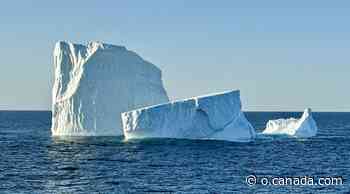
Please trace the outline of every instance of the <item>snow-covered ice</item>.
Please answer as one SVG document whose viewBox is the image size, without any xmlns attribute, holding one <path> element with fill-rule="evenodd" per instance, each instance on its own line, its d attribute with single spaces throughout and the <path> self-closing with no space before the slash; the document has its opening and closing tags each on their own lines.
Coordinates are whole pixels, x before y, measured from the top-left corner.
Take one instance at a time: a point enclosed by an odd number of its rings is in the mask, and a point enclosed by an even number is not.
<svg viewBox="0 0 350 194">
<path fill-rule="evenodd" d="M 255 130 L 245 117 L 241 110 L 240 91 L 231 91 L 227 92 L 197 97 L 139 109 L 122 113 L 122 120 L 125 139 L 153 137 L 179 138 L 196 139 L 211 139 L 235 141 L 251 141 L 255 136 Z"/>
<path fill-rule="evenodd" d="M 263 132 L 263 134 L 282 134 L 296 137 L 305 138 L 315 136 L 318 130 L 318 128 L 315 121 L 312 116 L 311 109 L 307 108 L 309 109 L 305 109 L 304 113 L 300 119 L 291 118 L 287 119 L 283 119 L 271 120 L 267 122 L 266 128 Z"/>
<path fill-rule="evenodd" d="M 122 112 L 146 106 L 168 102 L 169 100 L 162 83 L 161 72 L 156 66 L 144 60 L 134 52 L 128 50 L 122 46 L 118 46 L 96 42 L 91 42 L 86 45 L 75 44 L 61 41 L 56 44 L 54 51 L 54 81 L 52 95 L 52 135 L 74 136 L 113 135 L 122 135 L 121 120 L 120 116 Z"/>
</svg>

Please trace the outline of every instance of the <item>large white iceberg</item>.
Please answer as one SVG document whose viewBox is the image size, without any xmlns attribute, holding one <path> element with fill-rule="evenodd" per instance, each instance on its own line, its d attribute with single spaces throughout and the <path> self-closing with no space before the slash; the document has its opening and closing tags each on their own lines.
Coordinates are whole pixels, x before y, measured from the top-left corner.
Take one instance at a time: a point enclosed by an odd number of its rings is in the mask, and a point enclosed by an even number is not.
<svg viewBox="0 0 350 194">
<path fill-rule="evenodd" d="M 162 83 L 161 72 L 156 66 L 144 60 L 134 52 L 128 50 L 124 47 L 111 45 L 98 42 L 92 42 L 86 45 L 75 44 L 60 41 L 56 45 L 54 51 L 54 74 L 52 114 L 52 135 L 73 136 L 92 136 L 96 135 L 107 136 L 122 135 L 120 114 L 126 111 L 155 104 L 164 103 L 169 100 Z"/>
<path fill-rule="evenodd" d="M 318 128 L 315 121 L 312 116 L 311 109 L 307 108 L 309 109 L 305 109 L 304 113 L 300 119 L 291 118 L 287 119 L 283 119 L 271 120 L 267 122 L 266 128 L 263 132 L 263 134 L 282 134 L 296 137 L 305 138 L 315 136 L 318 130 Z"/>
<path fill-rule="evenodd" d="M 231 91 L 229 92 L 216 94 L 205 96 L 196 97 L 155 106 L 147 107 L 123 113 L 122 116 L 124 135 L 126 139 L 152 137 L 180 138 L 195 139 L 211 139 L 235 141 L 251 141 L 255 136 L 255 130 L 245 117 L 241 110 L 240 91 Z"/>
</svg>

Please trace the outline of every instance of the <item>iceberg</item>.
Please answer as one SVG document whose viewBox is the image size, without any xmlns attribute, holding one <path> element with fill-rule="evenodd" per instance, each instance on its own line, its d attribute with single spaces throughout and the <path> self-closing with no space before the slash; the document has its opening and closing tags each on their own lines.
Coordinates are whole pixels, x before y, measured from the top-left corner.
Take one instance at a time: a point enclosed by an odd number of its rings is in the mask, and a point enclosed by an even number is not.
<svg viewBox="0 0 350 194">
<path fill-rule="evenodd" d="M 156 104 L 168 102 L 169 100 L 166 92 L 163 86 L 161 75 L 161 70 L 154 65 L 144 60 L 134 52 L 128 50 L 124 47 L 98 42 L 91 42 L 86 45 L 76 44 L 61 41 L 55 44 L 54 55 L 54 82 L 52 92 L 52 125 L 51 130 L 53 136 L 109 136 L 122 135 L 121 113 L 133 109 Z"/>
<path fill-rule="evenodd" d="M 241 110 L 240 91 L 232 91 L 187 99 L 154 106 L 147 107 L 122 113 L 122 120 L 125 139 L 142 138 L 173 138 L 196 139 L 209 139 L 235 141 L 251 141 L 255 136 L 255 130 L 246 118 Z"/>
<path fill-rule="evenodd" d="M 300 138 L 305 138 L 315 136 L 318 130 L 318 128 L 315 121 L 312 116 L 312 112 L 311 109 L 307 108 L 300 119 L 291 118 L 287 119 L 283 119 L 271 120 L 267 122 L 266 128 L 263 132 L 263 134 L 275 134 L 280 135 L 282 134 Z"/>
</svg>

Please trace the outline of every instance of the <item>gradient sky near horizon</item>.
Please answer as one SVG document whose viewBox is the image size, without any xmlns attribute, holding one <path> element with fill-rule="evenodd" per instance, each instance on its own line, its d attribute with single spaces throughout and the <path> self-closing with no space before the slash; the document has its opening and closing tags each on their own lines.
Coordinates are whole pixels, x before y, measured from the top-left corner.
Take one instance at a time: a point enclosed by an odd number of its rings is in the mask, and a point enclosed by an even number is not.
<svg viewBox="0 0 350 194">
<path fill-rule="evenodd" d="M 198 0 L 188 1 L 184 0 L 168 1 L 161 0 L 139 1 L 74 1 L 64 0 L 56 1 L 32 0 L 24 1 L 15 0 L 2 2 L 0 8 L 0 109 L 33 110 L 47 110 L 51 108 L 51 88 L 53 72 L 53 62 L 52 55 L 54 43 L 59 40 L 65 40 L 82 43 L 92 40 L 99 40 L 114 44 L 123 45 L 139 54 L 145 59 L 155 64 L 162 69 L 164 83 L 169 95 L 173 99 L 177 99 L 232 89 L 240 89 L 244 110 L 302 111 L 305 107 L 310 107 L 317 111 L 350 111 L 350 24 L 350 1 L 297 0 L 291 1 L 268 0 L 264 1 L 220 1 Z"/>
</svg>

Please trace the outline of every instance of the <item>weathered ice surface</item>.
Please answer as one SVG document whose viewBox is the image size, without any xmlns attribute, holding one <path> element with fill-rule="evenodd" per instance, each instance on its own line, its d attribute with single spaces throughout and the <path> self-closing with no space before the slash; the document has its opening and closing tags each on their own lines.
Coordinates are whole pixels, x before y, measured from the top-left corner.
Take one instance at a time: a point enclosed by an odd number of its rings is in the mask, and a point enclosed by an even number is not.
<svg viewBox="0 0 350 194">
<path fill-rule="evenodd" d="M 178 138 L 199 139 L 211 139 L 235 141 L 251 141 L 255 136 L 255 131 L 251 125 L 247 120 L 241 110 L 240 91 L 231 91 L 229 92 L 191 98 L 186 100 L 172 102 L 160 105 L 148 107 L 122 113 L 122 119 L 125 139 L 135 138 L 156 137 Z"/>
<path fill-rule="evenodd" d="M 304 113 L 300 119 L 291 118 L 287 119 L 283 119 L 271 120 L 267 122 L 266 128 L 263 132 L 263 134 L 283 134 L 291 136 L 303 138 L 315 136 L 318 130 L 318 128 L 315 121 L 312 116 L 311 109 L 307 108 L 309 109 L 305 109 Z"/>
<path fill-rule="evenodd" d="M 54 81 L 52 93 L 53 98 L 52 111 L 52 135 L 73 136 L 107 136 L 122 135 L 121 120 L 121 113 L 133 109 L 156 104 L 168 102 L 168 98 L 162 83 L 161 72 L 156 66 L 144 60 L 134 52 L 128 50 L 122 46 L 118 46 L 96 42 L 91 42 L 86 45 L 75 44 L 67 42 L 57 42 L 54 51 Z"/>
</svg>

